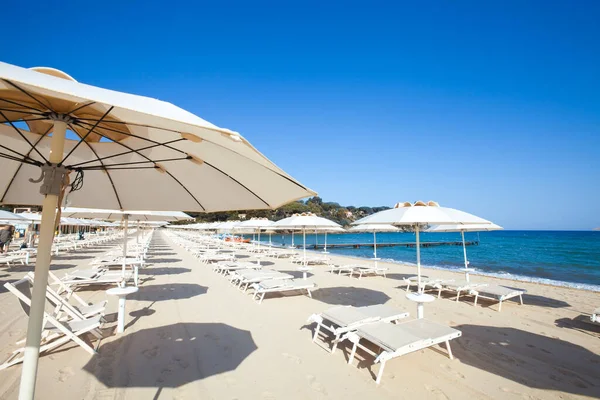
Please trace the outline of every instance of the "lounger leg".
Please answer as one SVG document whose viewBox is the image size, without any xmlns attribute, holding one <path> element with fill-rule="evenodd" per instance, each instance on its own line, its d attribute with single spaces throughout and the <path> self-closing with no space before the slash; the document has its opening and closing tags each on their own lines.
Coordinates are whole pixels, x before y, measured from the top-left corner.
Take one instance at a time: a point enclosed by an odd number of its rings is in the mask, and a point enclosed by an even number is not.
<svg viewBox="0 0 600 400">
<path fill-rule="evenodd" d="M 310 289 L 307 289 L 307 293 L 310 298 L 312 298 L 312 295 Z"/>
<path fill-rule="evenodd" d="M 384 360 L 385 361 L 381 361 L 381 365 L 376 379 L 376 383 L 379 384 L 380 384 L 383 374 L 383 373 L 385 366 L 386 361 Z"/>
<path fill-rule="evenodd" d="M 315 342 L 320 332 L 321 323 L 319 322 L 318 321 L 312 341 Z"/>
<path fill-rule="evenodd" d="M 456 302 L 460 301 L 459 300 L 460 295 L 460 291 L 458 291 L 457 294 L 456 298 Z"/>
<path fill-rule="evenodd" d="M 444 342 L 446 343 L 446 348 L 450 359 L 453 360 L 454 357 L 453 356 L 449 341 Z"/>
<path fill-rule="evenodd" d="M 502 304 L 502 300 L 500 300 L 499 303 L 499 307 L 498 312 L 502 311 L 501 310 Z"/>
<path fill-rule="evenodd" d="M 478 294 L 475 294 L 474 305 L 475 307 L 477 304 L 478 298 Z"/>
<path fill-rule="evenodd" d="M 519 295 L 520 303 L 522 306 L 523 304 L 523 302 L 522 295 Z"/>
</svg>

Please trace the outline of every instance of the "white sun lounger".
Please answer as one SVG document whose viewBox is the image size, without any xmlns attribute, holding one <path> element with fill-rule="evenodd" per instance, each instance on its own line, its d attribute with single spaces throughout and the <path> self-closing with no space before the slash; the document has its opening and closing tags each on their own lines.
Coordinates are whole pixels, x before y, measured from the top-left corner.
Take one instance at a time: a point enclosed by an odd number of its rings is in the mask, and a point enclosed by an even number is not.
<svg viewBox="0 0 600 400">
<path fill-rule="evenodd" d="M 354 267 L 352 272 L 350 276 L 357 274 L 359 279 L 361 279 L 363 275 L 382 275 L 386 278 L 386 272 L 388 268 L 371 265 L 358 265 Z"/>
<path fill-rule="evenodd" d="M 453 328 L 424 319 L 418 319 L 398 324 L 378 323 L 368 324 L 358 327 L 355 331 L 347 333 L 342 339 L 348 339 L 354 344 L 348 361 L 351 365 L 358 348 L 376 357 L 374 363 L 381 363 L 376 380 L 377 385 L 381 382 L 386 362 L 394 358 L 445 342 L 449 357 L 453 359 L 449 341 L 461 336 L 461 332 Z M 370 342 L 379 347 L 379 351 L 375 352 L 360 343 L 361 339 Z"/>
<path fill-rule="evenodd" d="M 272 270 L 241 270 L 241 271 L 233 273 L 231 279 L 232 283 L 237 283 L 238 288 L 239 288 L 245 292 L 249 285 L 260 282 L 268 280 L 285 280 L 292 279 L 295 277 L 289 274 L 278 271 Z"/>
<path fill-rule="evenodd" d="M 309 317 L 308 323 L 318 323 L 313 336 L 313 342 L 315 342 L 322 328 L 330 332 L 334 335 L 330 352 L 334 353 L 340 340 L 340 336 L 348 332 L 355 330 L 360 326 L 370 323 L 379 322 L 384 322 L 388 323 L 397 321 L 408 316 L 408 312 L 401 311 L 395 308 L 381 304 L 363 307 L 341 306 L 332 307 L 319 314 L 314 314 Z"/>
<path fill-rule="evenodd" d="M 480 298 L 495 300 L 499 302 L 498 312 L 501 312 L 502 302 L 512 298 L 519 297 L 520 304 L 523 305 L 522 295 L 526 293 L 526 290 L 520 289 L 516 289 L 498 285 L 492 284 L 471 289 L 468 293 L 475 296 L 474 305 L 476 305 L 479 297 Z"/>
<path fill-rule="evenodd" d="M 442 291 L 447 291 L 456 292 L 456 301 L 458 302 L 460 295 L 465 293 L 472 294 L 472 291 L 487 286 L 487 283 L 480 283 L 468 282 L 465 280 L 453 280 L 444 280 L 437 282 L 431 283 L 430 286 L 438 289 L 438 297 L 440 299 Z"/>
<path fill-rule="evenodd" d="M 257 263 L 245 262 L 219 262 L 212 264 L 214 272 L 220 273 L 224 275 L 233 271 L 249 269 L 259 270 L 263 267 Z"/>
<path fill-rule="evenodd" d="M 58 347 L 70 341 L 74 342 L 92 355 L 96 353 L 96 349 L 92 347 L 79 337 L 89 332 L 98 339 L 102 339 L 101 335 L 98 329 L 101 324 L 101 317 L 97 316 L 86 319 L 62 321 L 58 321 L 54 316 L 47 312 L 44 312 L 43 329 L 39 352 L 43 353 Z M 29 312 L 31 304 L 31 283 L 29 279 L 25 278 L 13 283 L 6 283 L 4 286 L 19 299 L 19 302 L 24 312 L 29 316 Z M 14 351 L 4 363 L 0 365 L 0 370 L 10 367 L 23 361 L 25 348 L 23 347 Z"/>
<path fill-rule="evenodd" d="M 593 313 L 590 318 L 592 322 L 599 323 L 600 325 L 600 308 L 597 308 Z"/>
<path fill-rule="evenodd" d="M 65 313 L 75 320 L 82 320 L 97 315 L 103 316 L 108 301 L 104 300 L 94 304 L 90 304 L 86 302 L 80 297 L 72 291 L 65 291 L 65 297 L 62 296 L 56 291 L 49 286 L 47 286 L 47 290 L 46 297 L 49 303 L 50 303 L 55 307 L 54 312 L 55 317 L 59 319 L 61 314 Z M 33 272 L 29 272 L 25 278 L 29 280 L 33 284 L 35 276 Z M 80 303 L 78 305 L 72 305 L 69 301 L 70 297 Z M 55 276 L 50 272 L 49 272 L 53 278 Z"/>
<path fill-rule="evenodd" d="M 106 285 L 115 284 L 121 286 L 134 277 L 130 270 L 126 272 L 124 277 L 120 271 L 109 272 L 103 269 L 97 269 L 93 268 L 86 270 L 78 270 L 67 273 L 60 279 L 53 275 L 54 282 L 50 283 L 52 285 L 56 284 L 61 287 L 60 293 L 64 290 L 71 290 L 78 286 L 97 285 Z"/>
<path fill-rule="evenodd" d="M 255 290 L 253 297 L 260 305 L 261 303 L 267 293 L 282 293 L 292 291 L 306 290 L 308 296 L 312 298 L 311 290 L 317 286 L 313 283 L 302 281 L 297 281 L 292 279 L 284 280 L 278 279 L 280 280 L 271 280 L 263 281 L 259 283 L 255 283 L 251 285 Z"/>
<path fill-rule="evenodd" d="M 350 277 L 351 276 L 354 269 L 357 265 L 355 264 L 340 265 L 336 264 L 329 264 L 328 267 L 330 268 L 330 272 L 333 273 L 337 272 L 339 276 L 343 273 L 347 273 Z"/>
</svg>

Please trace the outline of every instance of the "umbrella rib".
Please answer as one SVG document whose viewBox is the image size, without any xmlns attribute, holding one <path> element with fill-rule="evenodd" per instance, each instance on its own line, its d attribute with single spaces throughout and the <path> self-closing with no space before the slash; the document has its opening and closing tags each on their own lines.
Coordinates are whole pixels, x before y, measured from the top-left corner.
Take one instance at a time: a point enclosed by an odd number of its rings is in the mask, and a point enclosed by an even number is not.
<svg viewBox="0 0 600 400">
<path fill-rule="evenodd" d="M 204 211 L 206 210 L 194 195 L 176 178 L 168 171 L 165 169 L 162 170 L 166 173 L 182 187 L 194 200 Z M 149 161 L 153 162 L 152 160 L 143 154 L 136 150 L 118 141 L 114 141 L 114 143 L 126 148 Z M 106 138 L 106 136 L 100 133 L 96 133 L 99 135 Z"/>
<path fill-rule="evenodd" d="M 182 153 L 186 153 L 179 149 L 170 146 L 164 145 L 159 142 L 141 136 L 135 135 L 129 132 L 125 132 L 104 126 L 102 126 L 102 129 L 128 136 L 129 136 L 150 142 L 157 145 L 162 145 L 167 148 Z M 78 119 L 78 124 L 92 125 L 92 124 Z M 166 130 L 166 129 L 150 127 L 151 126 L 144 126 L 146 127 L 156 129 Z M 104 124 L 111 123 L 113 121 L 108 121 Z M 141 126 L 134 124 L 128 124 L 134 126 Z M 170 132 L 175 132 L 174 130 Z"/>
<path fill-rule="evenodd" d="M 84 136 L 69 152 L 62 160 L 60 164 L 63 164 L 66 160 L 76 149 L 82 142 L 85 142 L 85 140 L 94 130 L 103 119 L 108 116 L 109 113 L 113 110 L 114 106 L 111 106 L 105 113 L 100 120 L 95 123 L 88 131 Z M 76 132 L 74 129 L 72 131 Z"/>
<path fill-rule="evenodd" d="M 205 141 L 226 150 L 246 159 L 258 165 L 263 168 L 267 169 L 273 173 L 285 179 L 299 187 L 305 190 L 309 189 L 300 184 L 289 177 L 282 174 L 262 164 L 231 149 L 227 147 L 203 138 L 201 139 Z M 125 135 L 130 136 L 144 140 L 149 141 L 157 145 L 161 144 L 155 141 L 126 132 L 121 131 L 110 128 L 102 127 L 104 129 Z M 133 124 L 129 124 L 129 125 L 163 130 L 175 133 L 180 133 L 180 132 L 168 129 L 162 128 L 158 128 L 146 125 Z M 182 153 L 186 152 L 170 146 L 165 146 L 165 147 Z M 108 123 L 114 123 L 125 124 L 124 122 L 120 122 L 109 121 Z M 92 125 L 85 122 L 78 119 L 81 124 L 85 124 Z"/>
<path fill-rule="evenodd" d="M 86 103 L 80 106 L 75 108 L 75 109 L 69 111 L 68 114 L 71 114 L 84 108 L 94 104 L 97 102 L 93 101 L 92 102 Z M 101 118 L 100 121 L 102 120 Z"/>
<path fill-rule="evenodd" d="M 135 151 L 126 151 L 128 152 L 124 152 L 104 157 L 100 158 L 97 160 L 91 160 L 70 165 L 73 167 L 76 167 L 82 165 L 88 164 L 92 162 L 103 160 L 124 155 L 135 153 Z M 161 146 L 165 144 L 168 144 L 177 142 L 185 140 L 187 140 L 183 138 L 179 138 L 174 140 L 163 143 L 161 143 L 137 149 L 137 151 L 140 151 L 149 149 Z"/>
<path fill-rule="evenodd" d="M 9 80 L 3 79 L 4 81 L 23 93 L 29 97 L 42 106 L 43 109 L 48 109 L 52 111 L 54 111 L 47 105 L 46 105 L 39 100 L 34 96 L 19 86 Z M 38 110 L 41 111 L 43 110 Z"/>
<path fill-rule="evenodd" d="M 34 164 L 32 165 L 36 165 L 38 166 L 42 165 L 42 163 L 32 158 L 27 155 L 22 154 L 10 148 L 3 145 L 0 145 L 0 148 L 2 148 L 9 151 L 14 153 L 22 157 L 24 162 L 29 162 Z M 13 156 L 11 157 L 15 157 L 16 158 L 17 157 Z"/>
<path fill-rule="evenodd" d="M 203 210 L 203 211 L 207 211 L 206 210 L 195 196 L 189 191 L 185 185 L 184 185 L 168 171 L 165 168 L 164 171 L 181 186 L 196 202 Z"/>
<path fill-rule="evenodd" d="M 35 118 L 29 119 L 21 118 L 14 120 L 12 120 L 0 121 L 0 123 L 7 123 L 26 122 L 37 121 L 44 120 L 48 120 L 48 118 L 46 117 L 37 117 L 39 118 Z M 0 109 L 0 111 L 5 111 L 7 110 Z"/>
<path fill-rule="evenodd" d="M 35 166 L 39 166 L 39 165 L 33 162 L 23 159 L 17 157 L 12 155 L 1 152 L 0 153 L 0 157 L 21 163 L 23 163 Z"/>
<path fill-rule="evenodd" d="M 10 108 L 6 108 L 2 107 L 3 108 L 0 108 L 1 111 L 12 112 L 24 114 L 24 113 L 34 115 L 40 116 L 44 116 L 45 119 L 48 119 L 47 118 L 44 113 L 40 112 L 33 112 L 29 110 L 22 110 Z M 4 100 L 2 99 L 0 99 L 0 100 Z"/>
<path fill-rule="evenodd" d="M 22 167 L 23 163 L 20 163 L 17 169 L 11 179 L 4 192 L 0 198 L 0 202 L 3 202 L 4 198 L 8 192 L 17 175 Z M 50 126 L 38 139 L 35 144 L 37 146 L 44 137 L 49 133 L 52 128 L 52 126 Z M 28 158 L 29 158 L 33 160 L 29 155 L 30 155 L 33 149 L 34 148 L 30 149 L 26 156 Z"/>
<path fill-rule="evenodd" d="M 226 176 L 245 189 L 262 202 L 268 207 L 271 208 L 271 205 L 243 184 L 236 179 L 231 176 L 215 166 L 207 162 L 204 163 L 222 174 Z"/>
<path fill-rule="evenodd" d="M 162 160 L 148 161 L 140 161 L 136 162 L 118 163 L 99 166 L 94 166 L 77 168 L 77 169 L 86 170 L 97 169 L 105 167 L 123 166 L 141 164 L 149 163 L 153 163 L 155 164 L 160 162 L 179 161 L 192 159 L 189 157 L 180 157 L 182 158 L 160 159 Z"/>
<path fill-rule="evenodd" d="M 32 107 L 29 105 L 22 104 L 18 102 L 15 101 L 2 98 L 0 98 L 0 101 L 3 101 L 7 103 L 15 105 L 21 107 L 35 110 L 36 111 L 39 113 L 43 114 L 45 110 L 41 110 L 34 107 Z M 45 105 L 44 108 L 46 107 Z"/>
<path fill-rule="evenodd" d="M 8 122 L 13 129 L 31 146 L 33 150 L 35 150 L 42 159 L 47 163 L 48 161 L 35 146 L 35 145 L 30 142 L 26 137 L 12 122 L 8 121 Z M 0 110 L 0 114 L 5 120 L 9 120 L 8 119 L 5 114 L 1 111 Z"/>
<path fill-rule="evenodd" d="M 117 191 L 111 176 L 110 177 L 110 172 L 106 171 L 107 176 L 110 182 L 112 187 L 115 194 L 116 199 L 119 205 L 119 208 L 122 209 L 122 205 Z M 102 166 L 103 165 L 104 165 L 100 158 L 98 156 L 96 152 L 93 148 L 89 143 L 85 142 L 85 143 L 90 149 Z M 69 123 L 69 127 L 74 131 L 74 130 L 70 124 Z M 83 138 L 82 141 L 84 141 Z"/>
</svg>

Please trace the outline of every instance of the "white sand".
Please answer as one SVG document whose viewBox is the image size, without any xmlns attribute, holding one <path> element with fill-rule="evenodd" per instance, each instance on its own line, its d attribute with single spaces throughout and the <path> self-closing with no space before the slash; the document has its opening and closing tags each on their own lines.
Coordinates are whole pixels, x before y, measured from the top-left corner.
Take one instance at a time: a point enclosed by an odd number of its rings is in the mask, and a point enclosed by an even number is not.
<svg viewBox="0 0 600 400">
<path fill-rule="evenodd" d="M 125 334 L 104 339 L 97 355 L 93 357 L 71 344 L 40 358 L 37 398 L 99 399 L 320 399 L 386 398 L 451 399 L 560 399 L 596 397 L 600 394 L 600 329 L 582 320 L 600 305 L 599 293 L 543 285 L 484 278 L 528 290 L 523 307 L 512 301 L 504 303 L 502 312 L 488 302 L 474 307 L 468 297 L 458 303 L 448 299 L 437 300 L 425 307 L 426 318 L 460 329 L 464 336 L 452 342 L 455 360 L 448 359 L 444 350 L 425 349 L 388 362 L 381 386 L 373 380 L 380 366 L 372 364 L 373 358 L 360 353 L 353 366 L 347 365 L 348 344 L 332 356 L 311 340 L 313 326 L 305 324 L 309 315 L 338 304 L 365 305 L 385 303 L 416 314 L 416 305 L 405 299 L 399 276 L 415 274 L 415 267 L 389 264 L 389 277 L 367 277 L 360 280 L 332 274 L 316 266 L 310 279 L 319 285 L 313 300 L 303 295 L 267 297 L 261 305 L 231 286 L 226 279 L 214 273 L 168 239 L 164 233 L 157 233 L 149 267 L 142 275 L 146 280 L 128 302 Z M 6 356 L 25 332 L 26 322 L 13 295 L 0 290 L 0 356 Z M 0 399 L 17 399 L 21 366 L 15 366 L 0 372 Z M 98 253 L 74 253 L 57 260 L 53 264 L 85 265 Z M 268 267 L 301 275 L 289 261 L 282 259 Z M 92 300 L 105 298 L 104 288 L 80 292 L 82 296 Z M 20 278 L 24 272 L 7 272 L 1 269 L 0 282 Z M 440 277 L 457 276 L 451 272 L 425 270 L 426 275 Z M 116 311 L 116 299 L 110 298 L 109 311 Z M 105 333 L 110 334 L 115 323 L 110 322 Z"/>
</svg>

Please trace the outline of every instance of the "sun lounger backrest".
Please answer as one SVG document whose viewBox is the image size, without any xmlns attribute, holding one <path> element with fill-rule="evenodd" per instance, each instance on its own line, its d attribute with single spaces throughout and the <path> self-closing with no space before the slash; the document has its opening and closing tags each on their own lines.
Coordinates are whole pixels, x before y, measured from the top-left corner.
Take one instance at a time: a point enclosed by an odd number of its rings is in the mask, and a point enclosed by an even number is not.
<svg viewBox="0 0 600 400">
<path fill-rule="evenodd" d="M 13 283 L 12 286 L 19 292 L 28 299 L 31 299 L 31 282 L 27 279 L 22 279 Z M 24 312 L 29 316 L 30 312 L 30 304 L 24 300 L 20 295 L 19 298 L 19 302 Z"/>
</svg>

